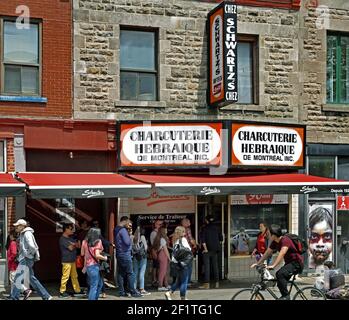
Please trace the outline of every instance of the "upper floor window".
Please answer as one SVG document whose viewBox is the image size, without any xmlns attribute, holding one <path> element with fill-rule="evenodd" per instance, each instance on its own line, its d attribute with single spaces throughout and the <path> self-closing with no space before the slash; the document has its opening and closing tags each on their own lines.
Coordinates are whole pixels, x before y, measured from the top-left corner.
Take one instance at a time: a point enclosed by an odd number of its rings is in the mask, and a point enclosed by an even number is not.
<svg viewBox="0 0 349 320">
<path fill-rule="evenodd" d="M 28 29 L 17 28 L 16 21 L 4 19 L 0 20 L 2 33 L 1 36 L 2 43 L 1 62 L 1 93 L 7 95 L 22 95 L 26 96 L 35 95 L 40 95 L 40 24 L 36 23 L 30 23 Z"/>
<path fill-rule="evenodd" d="M 238 103 L 245 104 L 257 104 L 257 98 L 258 94 L 257 89 L 257 38 L 253 37 L 245 36 L 239 36 L 238 39 L 238 93 L 239 99 Z"/>
<path fill-rule="evenodd" d="M 156 47 L 157 37 L 155 32 L 134 30 L 121 30 L 120 35 L 120 100 L 157 100 L 157 62 Z"/>
<path fill-rule="evenodd" d="M 329 178 L 335 178 L 335 158 L 331 156 L 309 156 L 308 161 L 309 159 L 309 174 L 312 175 Z"/>
<path fill-rule="evenodd" d="M 349 103 L 349 35 L 334 35 L 330 34 L 327 38 L 327 103 Z"/>
</svg>

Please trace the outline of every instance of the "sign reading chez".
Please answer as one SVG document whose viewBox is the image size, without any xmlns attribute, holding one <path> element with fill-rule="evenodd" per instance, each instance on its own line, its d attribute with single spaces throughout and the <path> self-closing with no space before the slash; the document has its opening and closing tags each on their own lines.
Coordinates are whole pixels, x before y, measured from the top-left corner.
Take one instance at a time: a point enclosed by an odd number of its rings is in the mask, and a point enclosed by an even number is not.
<svg viewBox="0 0 349 320">
<path fill-rule="evenodd" d="M 121 167 L 139 167 L 144 166 L 148 167 L 155 166 L 188 166 L 219 165 L 221 162 L 221 135 L 222 123 L 198 123 L 194 122 L 180 123 L 156 123 L 152 122 L 151 125 L 143 125 L 143 123 L 123 124 L 120 125 L 120 131 L 121 151 L 120 155 Z"/>
<path fill-rule="evenodd" d="M 238 82 L 237 59 L 237 40 L 236 36 L 237 30 L 237 5 L 227 2 L 223 2 L 208 14 L 209 28 L 208 36 L 209 44 L 209 74 L 207 102 L 209 106 L 223 106 L 238 101 Z"/>
<path fill-rule="evenodd" d="M 304 167 L 305 126 L 286 126 L 243 123 L 233 123 L 231 128 L 232 130 L 232 166 L 266 166 L 271 167 L 275 166 L 294 167 Z"/>
</svg>

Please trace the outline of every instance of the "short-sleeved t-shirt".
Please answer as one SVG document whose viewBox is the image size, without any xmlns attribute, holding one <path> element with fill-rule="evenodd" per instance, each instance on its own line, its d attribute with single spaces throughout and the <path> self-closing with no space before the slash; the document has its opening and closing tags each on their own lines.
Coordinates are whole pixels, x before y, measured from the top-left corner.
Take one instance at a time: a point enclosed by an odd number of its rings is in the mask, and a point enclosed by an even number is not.
<svg viewBox="0 0 349 320">
<path fill-rule="evenodd" d="M 289 248 L 286 253 L 284 257 L 285 264 L 292 263 L 290 262 L 296 261 L 303 265 L 303 260 L 302 256 L 298 253 L 296 248 L 293 243 L 291 239 L 285 236 L 283 236 L 278 244 L 275 240 L 270 245 L 270 249 L 280 251 L 282 247 L 287 247 Z"/>
<path fill-rule="evenodd" d="M 76 242 L 75 241 L 74 239 L 70 237 L 66 237 L 62 235 L 60 238 L 59 242 L 61 253 L 61 257 L 62 263 L 71 263 L 75 262 L 77 253 L 75 248 L 71 251 L 68 247 L 72 244 Z"/>
<path fill-rule="evenodd" d="M 167 244 L 167 243 L 165 239 L 163 238 L 161 238 L 160 241 L 160 246 L 159 250 L 160 250 L 168 245 Z"/>
<path fill-rule="evenodd" d="M 103 250 L 103 246 L 101 240 L 98 240 L 94 247 L 92 247 L 88 248 L 88 245 L 86 240 L 84 240 L 82 244 L 82 252 L 84 253 L 85 259 L 85 268 L 92 265 L 97 264 L 96 260 L 91 256 L 90 251 L 96 258 L 96 250 L 104 251 Z"/>
</svg>

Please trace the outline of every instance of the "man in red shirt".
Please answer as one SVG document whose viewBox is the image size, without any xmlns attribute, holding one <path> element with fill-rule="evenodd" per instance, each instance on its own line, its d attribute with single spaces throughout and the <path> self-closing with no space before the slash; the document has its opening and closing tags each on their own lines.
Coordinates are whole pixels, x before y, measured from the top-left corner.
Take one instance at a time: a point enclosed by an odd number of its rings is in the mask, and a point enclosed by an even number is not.
<svg viewBox="0 0 349 320">
<path fill-rule="evenodd" d="M 279 254 L 273 264 L 267 267 L 269 269 L 273 269 L 277 266 L 284 260 L 284 266 L 279 269 L 276 273 L 277 285 L 281 293 L 280 300 L 289 300 L 290 298 L 287 287 L 288 280 L 290 279 L 293 274 L 298 274 L 302 272 L 304 264 L 303 258 L 296 248 L 293 242 L 290 238 L 286 236 L 282 236 L 281 226 L 276 225 L 272 224 L 269 230 L 270 230 L 271 240 L 272 242 L 260 260 L 256 263 L 251 266 L 251 268 L 261 265 L 268 257 L 272 255 L 273 251 L 279 251 Z"/>
</svg>

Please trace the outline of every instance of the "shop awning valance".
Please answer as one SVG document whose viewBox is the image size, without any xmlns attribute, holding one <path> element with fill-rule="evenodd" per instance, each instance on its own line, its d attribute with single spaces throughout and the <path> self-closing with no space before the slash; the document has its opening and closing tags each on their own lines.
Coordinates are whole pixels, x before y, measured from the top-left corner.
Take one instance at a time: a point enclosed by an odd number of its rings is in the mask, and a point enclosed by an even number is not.
<svg viewBox="0 0 349 320">
<path fill-rule="evenodd" d="M 42 172 L 38 173 L 18 173 L 17 177 L 26 184 L 32 198 L 41 198 L 45 199 L 52 198 L 105 198 L 128 197 L 150 196 L 151 192 L 151 185 L 137 181 L 115 173 L 47 173 Z"/>
<path fill-rule="evenodd" d="M 290 173 L 286 174 L 243 175 L 237 176 L 227 175 L 223 176 L 195 175 L 128 175 L 128 177 L 147 183 L 152 183 L 155 187 L 156 192 L 159 196 L 166 195 L 216 195 L 239 194 L 299 194 L 322 193 L 336 193 L 340 194 L 349 193 L 349 181 L 345 181 L 295 173 Z"/>
<path fill-rule="evenodd" d="M 12 174 L 6 173 L 0 173 L 0 197 L 8 197 L 23 196 L 25 191 L 25 184 L 17 181 L 13 176 Z"/>
</svg>

